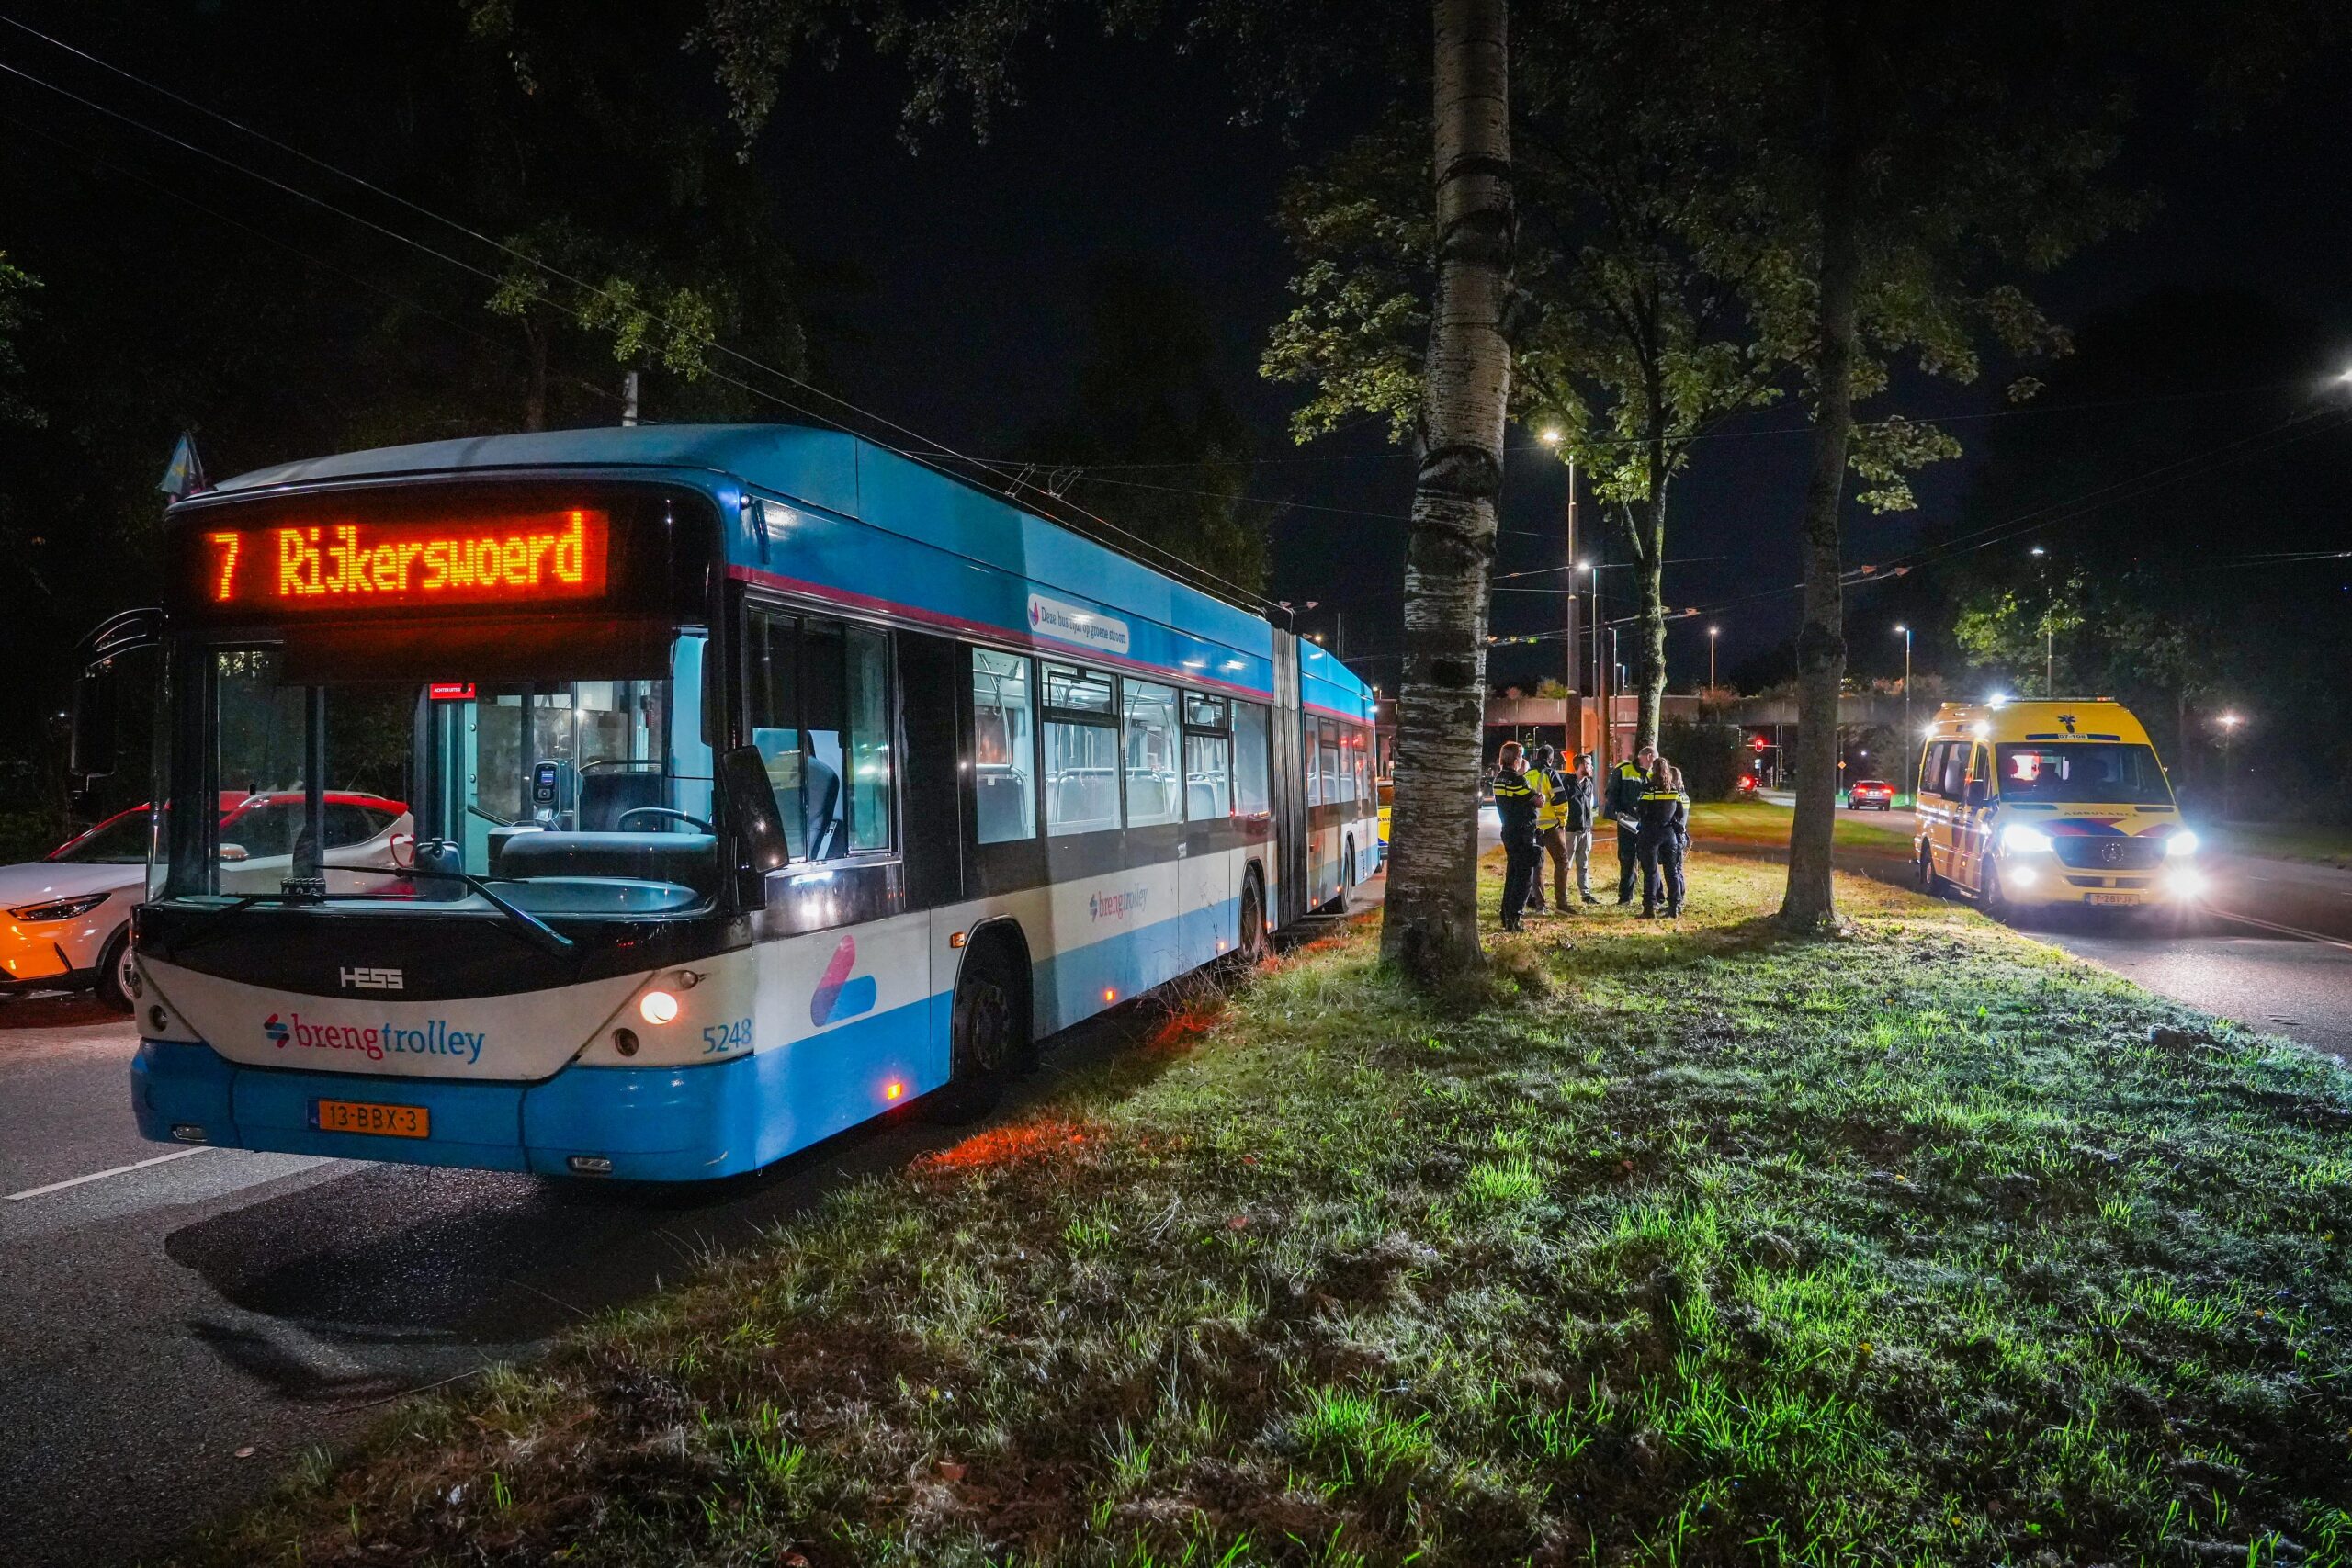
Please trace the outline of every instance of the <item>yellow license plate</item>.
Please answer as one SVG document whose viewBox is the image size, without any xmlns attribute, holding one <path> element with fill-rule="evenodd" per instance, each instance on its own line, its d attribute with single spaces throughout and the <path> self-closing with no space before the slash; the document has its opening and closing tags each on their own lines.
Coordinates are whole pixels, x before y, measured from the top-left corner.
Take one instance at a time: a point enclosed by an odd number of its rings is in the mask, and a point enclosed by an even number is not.
<svg viewBox="0 0 2352 1568">
<path fill-rule="evenodd" d="M 356 1134 L 420 1139 L 430 1137 L 429 1110 L 425 1107 L 328 1100 L 315 1101 L 317 1128 L 322 1132 Z"/>
<path fill-rule="evenodd" d="M 2086 903 L 2096 906 L 2134 906 L 2143 902 L 2143 896 L 2136 893 L 2093 893 L 2086 896 Z"/>
</svg>

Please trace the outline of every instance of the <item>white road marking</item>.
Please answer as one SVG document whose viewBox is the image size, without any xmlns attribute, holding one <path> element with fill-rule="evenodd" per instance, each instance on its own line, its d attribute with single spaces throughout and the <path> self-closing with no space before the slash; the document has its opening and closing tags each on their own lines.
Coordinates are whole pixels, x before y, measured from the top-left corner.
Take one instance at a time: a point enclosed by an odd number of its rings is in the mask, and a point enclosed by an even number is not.
<svg viewBox="0 0 2352 1568">
<path fill-rule="evenodd" d="M 211 1151 L 211 1145 L 196 1145 L 139 1161 L 6 1195 L 5 1201 L 16 1201 L 30 1199 L 132 1171 Z"/>
<path fill-rule="evenodd" d="M 2324 934 L 2239 914 L 2209 904 L 2206 908 L 2213 914 L 2278 933 L 2352 951 L 2352 942 Z"/>
</svg>

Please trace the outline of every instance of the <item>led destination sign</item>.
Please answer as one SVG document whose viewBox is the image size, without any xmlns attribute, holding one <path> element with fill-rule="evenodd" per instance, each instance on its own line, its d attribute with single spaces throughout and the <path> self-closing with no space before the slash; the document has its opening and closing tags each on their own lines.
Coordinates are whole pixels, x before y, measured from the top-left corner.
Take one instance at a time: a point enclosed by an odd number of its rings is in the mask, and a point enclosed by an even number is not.
<svg viewBox="0 0 2352 1568">
<path fill-rule="evenodd" d="M 435 523 L 296 522 L 253 528 L 201 532 L 197 594 L 212 607 L 288 611 L 486 606 L 601 598 L 607 583 L 610 524 L 606 512 L 578 508 L 541 513 L 449 519 Z"/>
</svg>

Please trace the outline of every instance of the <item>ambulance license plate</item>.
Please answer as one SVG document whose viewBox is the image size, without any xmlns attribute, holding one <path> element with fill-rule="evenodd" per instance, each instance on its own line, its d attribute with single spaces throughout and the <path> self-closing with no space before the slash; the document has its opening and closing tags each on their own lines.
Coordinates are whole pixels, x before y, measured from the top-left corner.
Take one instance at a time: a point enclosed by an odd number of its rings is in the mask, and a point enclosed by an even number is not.
<svg viewBox="0 0 2352 1568">
<path fill-rule="evenodd" d="M 430 1137 L 429 1109 L 424 1107 L 328 1100 L 314 1100 L 314 1123 L 320 1131 L 421 1139 Z"/>
<path fill-rule="evenodd" d="M 2086 903 L 2096 906 L 2136 906 L 2143 902 L 2143 896 L 2136 893 L 2093 893 L 2086 896 Z"/>
</svg>

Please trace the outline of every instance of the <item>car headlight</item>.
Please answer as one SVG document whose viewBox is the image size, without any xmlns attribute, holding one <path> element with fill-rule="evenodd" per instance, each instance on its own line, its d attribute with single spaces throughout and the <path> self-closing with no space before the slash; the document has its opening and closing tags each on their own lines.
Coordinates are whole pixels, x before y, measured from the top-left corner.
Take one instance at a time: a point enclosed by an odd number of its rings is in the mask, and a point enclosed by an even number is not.
<svg viewBox="0 0 2352 1568">
<path fill-rule="evenodd" d="M 80 918 L 106 902 L 110 894 L 103 891 L 97 894 L 61 899 L 11 908 L 8 912 L 15 919 L 30 923 L 58 922 Z"/>
<path fill-rule="evenodd" d="M 2050 852 L 2053 847 L 2053 842 L 2050 835 L 2033 828 L 2021 824 L 2012 824 L 2004 828 L 2001 837 L 2001 845 L 2004 851 L 2009 852 Z"/>
<path fill-rule="evenodd" d="M 2183 856 L 2193 854 L 2199 849 L 2200 840 L 2192 830 L 2182 829 L 2168 837 L 2166 842 L 2166 853 L 2171 856 Z"/>
</svg>

